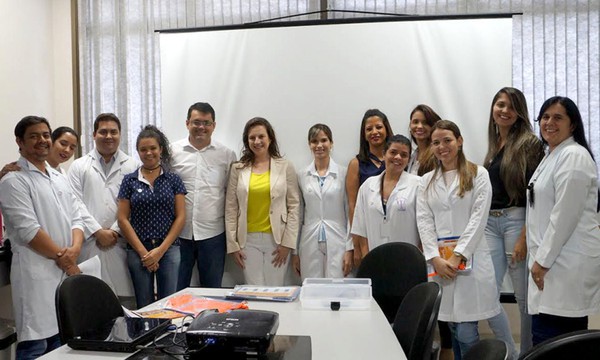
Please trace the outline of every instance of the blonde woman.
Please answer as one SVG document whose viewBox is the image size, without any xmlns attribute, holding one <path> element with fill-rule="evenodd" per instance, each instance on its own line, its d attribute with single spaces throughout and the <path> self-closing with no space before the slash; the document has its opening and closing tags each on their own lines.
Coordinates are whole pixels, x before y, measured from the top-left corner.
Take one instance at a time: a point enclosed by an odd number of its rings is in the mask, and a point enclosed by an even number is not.
<svg viewBox="0 0 600 360">
<path fill-rule="evenodd" d="M 497 294 L 492 263 L 484 233 L 491 201 L 491 187 L 487 171 L 468 161 L 462 151 L 463 139 L 457 124 L 447 120 L 440 120 L 433 126 L 431 138 L 432 149 L 438 161 L 436 168 L 422 177 L 417 198 L 417 223 L 425 257 L 433 266 L 437 275 L 433 279 L 443 287 L 442 301 L 438 319 L 448 322 L 455 339 L 455 359 L 460 359 L 479 339 L 477 321 L 500 315 L 501 308 Z M 438 239 L 457 239 L 455 248 L 448 258 L 442 258 L 438 245 Z M 472 264 L 470 271 L 459 272 L 459 266 L 470 259 Z"/>
</svg>

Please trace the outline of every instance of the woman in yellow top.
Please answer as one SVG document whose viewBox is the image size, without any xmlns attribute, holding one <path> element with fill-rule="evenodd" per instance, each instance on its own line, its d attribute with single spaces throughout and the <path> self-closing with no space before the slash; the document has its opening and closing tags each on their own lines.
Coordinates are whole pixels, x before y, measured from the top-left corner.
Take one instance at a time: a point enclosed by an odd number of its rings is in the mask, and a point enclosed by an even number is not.
<svg viewBox="0 0 600 360">
<path fill-rule="evenodd" d="M 236 263 L 242 268 L 246 283 L 254 285 L 283 286 L 290 252 L 296 247 L 299 225 L 299 204 L 300 194 L 295 170 L 292 163 L 282 158 L 279 152 L 274 130 L 269 122 L 263 118 L 257 117 L 248 121 L 243 132 L 243 147 L 241 159 L 232 165 L 227 189 L 225 214 L 227 247 L 227 252 L 233 256 Z"/>
</svg>

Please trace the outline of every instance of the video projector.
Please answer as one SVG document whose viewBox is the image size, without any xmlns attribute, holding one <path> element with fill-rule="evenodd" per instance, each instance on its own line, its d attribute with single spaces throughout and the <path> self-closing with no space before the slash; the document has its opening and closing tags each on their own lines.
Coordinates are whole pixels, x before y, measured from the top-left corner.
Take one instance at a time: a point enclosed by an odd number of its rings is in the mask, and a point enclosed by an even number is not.
<svg viewBox="0 0 600 360">
<path fill-rule="evenodd" d="M 191 323 L 186 332 L 186 339 L 189 353 L 195 354 L 232 354 L 261 355 L 265 354 L 271 344 L 279 325 L 279 314 L 271 311 L 237 309 L 220 314 L 217 310 L 206 310 L 199 314 Z"/>
</svg>

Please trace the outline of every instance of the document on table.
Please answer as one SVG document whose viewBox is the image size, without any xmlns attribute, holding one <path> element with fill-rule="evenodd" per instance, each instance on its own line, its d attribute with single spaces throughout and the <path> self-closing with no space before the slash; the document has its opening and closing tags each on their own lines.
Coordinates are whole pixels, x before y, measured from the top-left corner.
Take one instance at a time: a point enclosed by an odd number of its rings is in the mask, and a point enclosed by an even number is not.
<svg viewBox="0 0 600 360">
<path fill-rule="evenodd" d="M 292 302 L 298 297 L 301 287 L 297 286 L 271 287 L 267 286 L 243 285 L 236 285 L 233 291 L 228 294 L 226 298 L 233 299 L 264 300 L 271 301 Z"/>
</svg>

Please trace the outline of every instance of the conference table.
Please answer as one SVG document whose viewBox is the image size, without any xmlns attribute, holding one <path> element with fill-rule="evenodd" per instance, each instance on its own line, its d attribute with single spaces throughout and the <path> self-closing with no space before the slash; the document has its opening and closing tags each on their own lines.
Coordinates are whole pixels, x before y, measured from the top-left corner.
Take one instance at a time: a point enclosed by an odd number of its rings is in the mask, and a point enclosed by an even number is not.
<svg viewBox="0 0 600 360">
<path fill-rule="evenodd" d="M 312 360 L 349 359 L 375 359 L 382 360 L 387 359 L 402 360 L 406 357 L 389 323 L 377 303 L 372 298 L 369 310 L 312 310 L 304 309 L 298 299 L 289 303 L 258 301 L 248 301 L 249 309 L 276 311 L 279 315 L 279 327 L 276 335 L 300 335 L 311 336 Z M 131 354 L 108 352 L 95 352 L 74 350 L 65 345 L 40 358 L 47 360 L 55 359 L 59 360 L 79 359 L 83 357 L 93 359 L 125 359 Z M 231 289 L 188 288 L 178 293 L 189 292 L 195 295 L 208 296 L 224 296 Z M 154 308 L 151 303 L 145 310 Z"/>
</svg>

